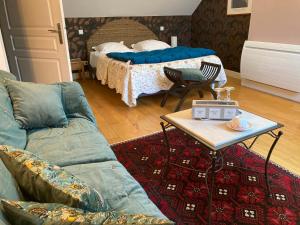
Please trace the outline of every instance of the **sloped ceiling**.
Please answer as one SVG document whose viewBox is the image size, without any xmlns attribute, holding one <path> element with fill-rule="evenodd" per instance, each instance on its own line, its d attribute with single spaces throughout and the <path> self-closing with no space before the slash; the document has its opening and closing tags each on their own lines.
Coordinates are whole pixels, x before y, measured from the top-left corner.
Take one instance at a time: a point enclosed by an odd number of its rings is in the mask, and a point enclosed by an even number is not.
<svg viewBox="0 0 300 225">
<path fill-rule="evenodd" d="M 112 17 L 143 16 L 159 16 L 182 15 L 192 15 L 195 10 L 198 6 L 202 0 L 63 0 L 64 9 L 65 17 Z"/>
</svg>

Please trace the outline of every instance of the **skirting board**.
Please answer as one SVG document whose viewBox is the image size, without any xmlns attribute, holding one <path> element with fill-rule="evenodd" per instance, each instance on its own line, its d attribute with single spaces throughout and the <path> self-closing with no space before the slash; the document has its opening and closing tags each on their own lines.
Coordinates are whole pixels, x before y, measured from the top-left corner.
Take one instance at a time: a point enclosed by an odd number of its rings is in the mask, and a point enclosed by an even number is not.
<svg viewBox="0 0 300 225">
<path fill-rule="evenodd" d="M 298 102 L 300 102 L 300 93 L 294 92 L 272 86 L 271 86 L 253 81 L 245 79 L 242 79 L 242 86 L 243 86 L 251 88 L 264 92 L 287 99 Z"/>
<path fill-rule="evenodd" d="M 241 74 L 238 72 L 226 69 L 225 70 L 226 74 L 229 78 L 230 77 L 237 79 L 241 79 Z"/>
</svg>

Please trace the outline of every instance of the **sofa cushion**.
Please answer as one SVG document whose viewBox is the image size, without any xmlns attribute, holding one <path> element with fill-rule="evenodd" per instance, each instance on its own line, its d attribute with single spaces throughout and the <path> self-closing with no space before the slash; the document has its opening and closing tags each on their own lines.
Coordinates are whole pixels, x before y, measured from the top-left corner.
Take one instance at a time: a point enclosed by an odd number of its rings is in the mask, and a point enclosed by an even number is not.
<svg viewBox="0 0 300 225">
<path fill-rule="evenodd" d="M 7 169 L 8 169 L 15 178 L 23 192 L 32 199 L 42 203 L 58 203 L 65 204 L 69 206 L 91 211 L 96 212 L 103 210 L 104 202 L 102 196 L 94 189 L 64 169 L 39 158 L 32 153 L 27 151 L 7 146 L 0 146 L 0 156 Z"/>
<path fill-rule="evenodd" d="M 6 71 L 0 70 L 0 83 L 4 83 L 6 79 L 7 81 L 7 79 L 10 80 L 16 80 L 16 77 L 12 74 L 11 73 Z"/>
<path fill-rule="evenodd" d="M 39 84 L 27 82 L 21 82 L 17 81 L 7 80 L 6 83 L 6 87 L 10 96 L 12 103 L 13 103 L 14 115 L 15 118 L 22 128 L 29 129 L 37 128 L 54 127 L 62 127 L 68 124 L 68 121 L 62 104 L 61 95 L 61 87 L 58 85 L 53 85 Z"/>
<path fill-rule="evenodd" d="M 1 159 L 0 160 L 0 199 L 17 200 L 22 200 L 23 198 L 18 186 L 15 180 L 11 174 L 3 163 Z M 1 205 L 0 208 L 0 225 L 1 225 L 1 220 L 3 224 L 8 224 L 1 210 Z"/>
<path fill-rule="evenodd" d="M 92 111 L 88 103 L 84 93 L 79 83 L 75 82 L 65 82 L 63 83 L 59 83 L 62 89 L 62 101 L 64 106 L 65 112 L 68 118 L 85 118 L 96 124 L 96 121 Z"/>
<path fill-rule="evenodd" d="M 103 193 L 104 202 L 109 205 L 107 206 L 112 210 L 120 211 L 127 214 L 143 214 L 160 218 L 167 219 L 148 197 L 146 193 L 141 186 L 127 171 L 119 162 L 115 161 L 109 161 L 107 162 L 86 164 L 64 167 L 65 170 L 73 174 L 97 190 Z"/>
<path fill-rule="evenodd" d="M 13 113 L 13 110 L 10 98 L 4 85 L 0 80 L 0 145 L 12 145 L 19 148 L 25 148 L 26 144 L 27 137 L 26 136 L 26 130 L 20 128 L 19 124 L 15 121 Z"/>
<path fill-rule="evenodd" d="M 13 114 L 13 110 L 10 98 L 5 87 L 5 81 L 8 79 L 12 80 L 16 80 L 16 77 L 12 74 L 8 72 L 0 70 L 0 132 L 0 145 L 13 145 L 20 148 L 24 148 L 26 144 L 26 131 L 20 128 L 18 123 L 15 120 Z M 15 183 L 14 179 L 10 173 L 6 168 L 1 159 L 0 160 L 0 198 L 16 200 L 20 200 L 21 196 L 16 183 Z M 0 205 L 0 225 L 5 225 L 9 224 L 2 213 Z"/>
<path fill-rule="evenodd" d="M 139 214 L 140 215 L 128 215 L 120 213 L 114 212 L 101 212 L 95 213 L 85 212 L 82 210 L 73 208 L 63 205 L 54 203 L 50 203 L 44 204 L 33 202 L 7 201 L 3 200 L 1 203 L 12 224 L 36 224 L 34 225 L 43 224 L 57 224 L 72 225 L 76 224 L 97 225 L 113 225 L 120 224 L 127 225 L 131 224 L 140 225 L 160 225 L 158 224 L 170 225 L 174 224 L 172 221 L 166 220 Z"/>
<path fill-rule="evenodd" d="M 14 178 L 3 163 L 1 159 L 0 160 L 0 200 L 1 198 L 5 199 L 18 200 L 22 199 L 22 196 L 17 183 L 16 182 Z"/>
<path fill-rule="evenodd" d="M 9 222 L 3 219 L 1 219 L 1 216 L 2 212 L 0 212 L 0 225 L 9 225 Z"/>
<path fill-rule="evenodd" d="M 28 142 L 26 148 L 26 150 L 30 151 L 42 158 L 52 162 L 59 166 L 63 166 L 88 163 L 93 162 L 100 162 L 110 160 L 115 160 L 117 159 L 103 135 L 98 130 L 93 123 L 88 120 L 81 118 L 75 118 L 69 120 L 68 126 L 64 128 L 54 128 L 28 131 Z"/>
</svg>

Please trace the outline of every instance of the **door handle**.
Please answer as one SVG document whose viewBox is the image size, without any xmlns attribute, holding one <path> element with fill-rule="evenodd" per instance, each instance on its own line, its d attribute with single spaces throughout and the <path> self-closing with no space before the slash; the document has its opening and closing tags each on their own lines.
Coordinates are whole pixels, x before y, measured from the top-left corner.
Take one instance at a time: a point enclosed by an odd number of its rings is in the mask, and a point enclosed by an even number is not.
<svg viewBox="0 0 300 225">
<path fill-rule="evenodd" d="M 49 32 L 56 33 L 60 36 L 59 37 L 60 44 L 63 44 L 63 40 L 62 31 L 60 23 L 57 23 L 57 30 L 51 29 L 48 30 Z"/>
<path fill-rule="evenodd" d="M 58 33 L 60 31 L 51 29 L 47 31 L 54 33 Z"/>
</svg>

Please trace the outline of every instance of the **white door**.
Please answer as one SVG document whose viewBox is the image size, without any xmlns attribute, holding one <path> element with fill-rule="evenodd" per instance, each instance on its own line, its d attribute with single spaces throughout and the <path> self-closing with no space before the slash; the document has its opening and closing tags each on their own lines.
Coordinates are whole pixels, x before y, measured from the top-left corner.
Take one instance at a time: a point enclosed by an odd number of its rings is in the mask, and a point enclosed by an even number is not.
<svg viewBox="0 0 300 225">
<path fill-rule="evenodd" d="M 68 48 L 62 4 L 62 0 L 0 0 L 0 23 L 9 64 L 11 72 L 15 74 L 20 80 L 41 83 L 50 83 L 66 81 L 72 81 L 71 68 L 70 69 Z"/>
</svg>

